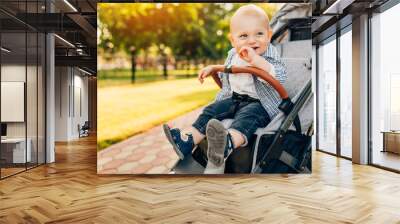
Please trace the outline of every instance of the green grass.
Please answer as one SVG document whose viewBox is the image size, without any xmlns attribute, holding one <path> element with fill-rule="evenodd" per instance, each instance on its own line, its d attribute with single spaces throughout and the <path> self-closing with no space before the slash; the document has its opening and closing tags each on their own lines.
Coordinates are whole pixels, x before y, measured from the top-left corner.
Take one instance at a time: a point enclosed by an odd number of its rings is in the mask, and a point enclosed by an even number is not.
<svg viewBox="0 0 400 224">
<path fill-rule="evenodd" d="M 167 80 L 148 83 L 98 88 L 98 149 L 100 150 L 134 135 L 144 132 L 156 126 L 166 122 L 178 116 L 210 103 L 214 99 L 218 89 L 217 85 L 209 78 L 202 86 L 196 78 Z"/>
<path fill-rule="evenodd" d="M 100 70 L 98 74 L 98 86 L 101 88 L 114 86 L 127 85 L 131 84 L 131 69 L 114 69 L 112 70 Z M 165 80 L 162 70 L 148 70 L 144 71 L 140 70 L 136 72 L 135 84 Z M 197 70 L 169 70 L 167 80 L 190 78 L 197 77 Z"/>
<path fill-rule="evenodd" d="M 99 79 L 114 78 L 122 77 L 126 77 L 130 78 L 131 76 L 131 70 L 129 69 L 114 69 L 112 70 L 100 70 L 98 76 Z M 136 74 L 137 77 L 146 76 L 162 76 L 164 71 L 160 70 L 151 69 L 149 70 L 137 70 L 135 74 Z M 182 75 L 184 76 L 188 74 L 196 74 L 198 70 L 184 70 L 180 69 L 182 70 L 168 70 L 168 75 L 172 75 L 174 76 L 179 75 L 177 76 Z"/>
</svg>

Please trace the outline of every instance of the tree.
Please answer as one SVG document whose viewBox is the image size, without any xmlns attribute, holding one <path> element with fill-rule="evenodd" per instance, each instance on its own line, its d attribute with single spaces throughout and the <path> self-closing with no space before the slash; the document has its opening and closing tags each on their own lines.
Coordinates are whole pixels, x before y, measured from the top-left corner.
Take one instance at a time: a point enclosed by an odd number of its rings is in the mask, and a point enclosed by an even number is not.
<svg viewBox="0 0 400 224">
<path fill-rule="evenodd" d="M 153 32 L 157 34 L 155 43 L 158 47 L 160 55 L 162 56 L 163 72 L 165 79 L 167 76 L 167 70 L 168 54 L 166 53 L 166 49 L 170 49 L 172 53 L 176 58 L 182 55 L 181 51 L 183 46 L 187 49 L 195 49 L 195 46 L 188 46 L 187 40 L 191 39 L 195 33 L 192 26 L 197 22 L 198 18 L 197 13 L 197 8 L 201 6 L 198 4 L 187 4 L 171 3 L 169 4 L 156 4 L 156 7 L 149 10 L 151 17 L 154 22 Z"/>
<path fill-rule="evenodd" d="M 136 65 L 136 58 L 140 51 L 149 48 L 154 41 L 155 37 L 154 33 L 146 31 L 150 22 L 147 18 L 147 10 L 153 6 L 150 4 L 109 4 L 99 3 L 99 20 L 111 35 L 115 47 L 124 51 L 131 55 L 132 70 L 131 78 L 132 82 L 135 82 Z"/>
</svg>

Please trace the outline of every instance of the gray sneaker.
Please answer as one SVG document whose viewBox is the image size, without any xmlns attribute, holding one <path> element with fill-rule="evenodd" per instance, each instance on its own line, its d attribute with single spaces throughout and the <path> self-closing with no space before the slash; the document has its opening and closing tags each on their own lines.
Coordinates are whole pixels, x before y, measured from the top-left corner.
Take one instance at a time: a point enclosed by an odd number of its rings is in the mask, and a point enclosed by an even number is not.
<svg viewBox="0 0 400 224">
<path fill-rule="evenodd" d="M 211 119 L 207 124 L 206 133 L 208 143 L 208 147 L 207 152 L 208 162 L 206 168 L 204 172 L 206 174 L 219 174 L 224 173 L 225 159 L 230 153 L 233 149 L 233 144 L 229 132 L 225 128 L 221 122 L 215 119 Z"/>
<path fill-rule="evenodd" d="M 214 165 L 213 163 L 209 161 L 206 166 L 205 171 L 204 169 L 204 174 L 224 174 L 225 168 L 225 161 L 222 165 L 218 166 Z"/>
</svg>

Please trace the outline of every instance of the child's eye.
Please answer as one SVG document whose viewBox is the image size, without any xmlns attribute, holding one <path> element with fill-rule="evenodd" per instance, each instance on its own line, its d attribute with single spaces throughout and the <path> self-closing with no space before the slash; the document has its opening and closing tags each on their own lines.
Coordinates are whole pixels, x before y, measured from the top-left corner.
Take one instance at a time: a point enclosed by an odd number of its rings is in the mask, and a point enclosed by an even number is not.
<svg viewBox="0 0 400 224">
<path fill-rule="evenodd" d="M 265 34 L 263 32 L 259 32 L 258 31 L 257 36 L 261 36 Z"/>
<path fill-rule="evenodd" d="M 238 37 L 242 39 L 247 38 L 248 35 L 246 34 L 242 34 Z"/>
</svg>

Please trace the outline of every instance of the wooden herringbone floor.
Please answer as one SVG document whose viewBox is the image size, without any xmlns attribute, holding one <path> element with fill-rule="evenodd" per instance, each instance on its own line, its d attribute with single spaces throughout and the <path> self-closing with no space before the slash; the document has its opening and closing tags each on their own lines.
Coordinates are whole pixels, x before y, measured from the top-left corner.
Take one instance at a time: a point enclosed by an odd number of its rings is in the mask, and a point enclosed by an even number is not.
<svg viewBox="0 0 400 224">
<path fill-rule="evenodd" d="M 0 223 L 185 223 L 394 223 L 400 223 L 400 175 L 372 167 L 353 165 L 349 161 L 336 158 L 332 156 L 316 152 L 313 156 L 313 175 L 305 175 L 231 176 L 227 177 L 169 176 L 97 176 L 96 171 L 96 139 L 92 137 L 68 144 L 57 144 L 56 164 L 43 166 L 4 180 L 0 181 Z"/>
</svg>

